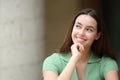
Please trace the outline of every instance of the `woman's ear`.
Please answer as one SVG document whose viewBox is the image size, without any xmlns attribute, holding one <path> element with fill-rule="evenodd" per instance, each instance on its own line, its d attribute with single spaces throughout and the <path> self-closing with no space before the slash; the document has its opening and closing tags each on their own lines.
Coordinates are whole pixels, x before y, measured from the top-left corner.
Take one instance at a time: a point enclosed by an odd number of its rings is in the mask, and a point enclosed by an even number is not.
<svg viewBox="0 0 120 80">
<path fill-rule="evenodd" d="M 97 34 L 95 40 L 98 40 L 100 38 L 101 34 L 101 32 L 100 32 L 98 33 Z"/>
</svg>

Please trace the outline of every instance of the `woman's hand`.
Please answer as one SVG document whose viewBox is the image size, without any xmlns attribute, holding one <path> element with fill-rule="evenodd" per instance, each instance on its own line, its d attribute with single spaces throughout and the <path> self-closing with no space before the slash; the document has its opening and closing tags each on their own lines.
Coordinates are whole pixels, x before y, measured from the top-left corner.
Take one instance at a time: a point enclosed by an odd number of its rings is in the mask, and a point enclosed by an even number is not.
<svg viewBox="0 0 120 80">
<path fill-rule="evenodd" d="M 72 45 L 71 48 L 72 56 L 74 56 L 79 59 L 80 59 L 84 52 L 84 46 L 83 45 L 79 43 L 76 43 Z"/>
</svg>

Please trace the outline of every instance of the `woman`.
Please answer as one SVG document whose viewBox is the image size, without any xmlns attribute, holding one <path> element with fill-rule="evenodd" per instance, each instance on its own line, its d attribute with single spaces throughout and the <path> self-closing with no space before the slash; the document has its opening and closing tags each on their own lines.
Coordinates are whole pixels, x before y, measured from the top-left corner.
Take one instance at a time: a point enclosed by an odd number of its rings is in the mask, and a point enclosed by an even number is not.
<svg viewBox="0 0 120 80">
<path fill-rule="evenodd" d="M 117 65 L 115 57 L 110 45 L 107 34 L 106 33 L 105 28 L 101 20 L 98 16 L 95 10 L 87 8 L 88 9 L 84 9 L 79 12 L 78 13 L 75 17 L 69 31 L 63 44 L 60 49 L 60 51 L 59 53 L 55 53 L 50 56 L 47 58 L 45 60 L 43 64 L 43 74 L 44 80 L 119 80 L 118 75 L 118 65 Z"/>
</svg>

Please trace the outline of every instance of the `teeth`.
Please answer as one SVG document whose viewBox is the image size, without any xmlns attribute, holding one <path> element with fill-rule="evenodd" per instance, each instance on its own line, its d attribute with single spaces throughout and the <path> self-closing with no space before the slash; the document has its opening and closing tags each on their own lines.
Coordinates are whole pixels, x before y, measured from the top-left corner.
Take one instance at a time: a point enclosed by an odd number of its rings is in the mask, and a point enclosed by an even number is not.
<svg viewBox="0 0 120 80">
<path fill-rule="evenodd" d="M 79 38 L 77 38 L 77 41 L 80 42 L 84 42 L 86 40 Z"/>
<path fill-rule="evenodd" d="M 79 35 L 77 35 L 75 36 L 76 42 L 81 43 L 83 43 L 87 40 Z"/>
</svg>

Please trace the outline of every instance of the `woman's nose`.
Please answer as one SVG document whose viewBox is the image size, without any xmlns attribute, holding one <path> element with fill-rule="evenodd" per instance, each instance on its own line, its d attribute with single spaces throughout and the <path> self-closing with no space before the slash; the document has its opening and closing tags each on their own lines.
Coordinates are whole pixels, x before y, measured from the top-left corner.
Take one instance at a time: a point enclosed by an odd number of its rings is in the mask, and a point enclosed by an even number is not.
<svg viewBox="0 0 120 80">
<path fill-rule="evenodd" d="M 80 35 L 84 35 L 85 33 L 84 29 L 81 29 L 79 32 Z"/>
</svg>

